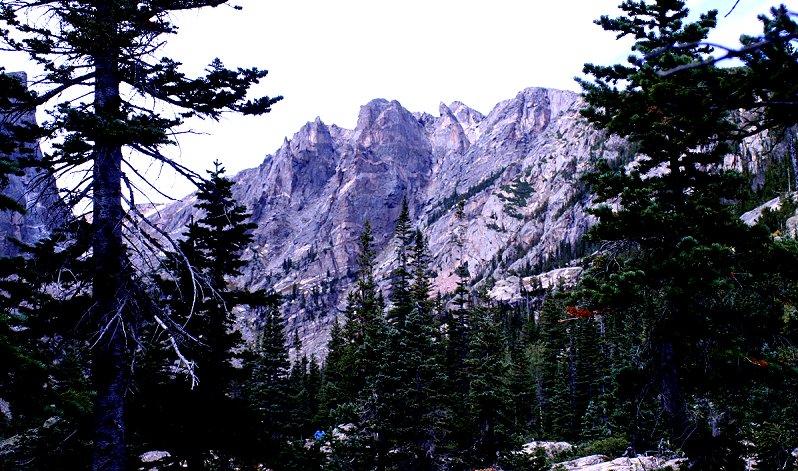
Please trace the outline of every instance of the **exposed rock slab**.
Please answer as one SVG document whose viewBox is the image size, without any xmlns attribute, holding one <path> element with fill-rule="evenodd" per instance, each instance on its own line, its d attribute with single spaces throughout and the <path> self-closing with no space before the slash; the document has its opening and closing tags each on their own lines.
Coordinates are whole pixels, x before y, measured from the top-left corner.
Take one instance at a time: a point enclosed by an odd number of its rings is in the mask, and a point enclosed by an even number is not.
<svg viewBox="0 0 798 471">
<path fill-rule="evenodd" d="M 54 178 L 37 169 L 26 168 L 23 175 L 8 175 L 8 182 L 0 191 L 18 202 L 25 210 L 25 214 L 9 211 L 0 211 L 0 255 L 15 255 L 18 251 L 16 245 L 9 241 L 10 237 L 31 245 L 49 235 L 54 227 L 61 227 L 67 216 L 66 206 L 61 202 Z M 0 132 L 7 132 L 9 126 L 26 122 L 35 123 L 35 112 L 30 110 L 23 113 L 16 112 L 0 113 Z M 32 142 L 27 144 L 33 153 L 33 158 L 37 160 L 43 158 L 37 142 Z M 27 77 L 23 72 L 8 74 L 26 83 Z M 19 160 L 20 154 L 13 154 L 6 157 Z"/>
</svg>

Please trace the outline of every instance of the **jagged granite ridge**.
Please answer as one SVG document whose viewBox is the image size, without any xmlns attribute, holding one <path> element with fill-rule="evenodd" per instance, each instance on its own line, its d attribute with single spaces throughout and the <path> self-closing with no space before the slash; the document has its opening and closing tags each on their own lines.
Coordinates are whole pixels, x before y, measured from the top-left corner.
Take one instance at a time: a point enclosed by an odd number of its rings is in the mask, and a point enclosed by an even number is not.
<svg viewBox="0 0 798 471">
<path fill-rule="evenodd" d="M 257 227 L 246 273 L 238 282 L 253 287 L 271 287 L 286 295 L 285 311 L 289 333 L 298 332 L 306 350 L 323 355 L 331 322 L 343 303 L 355 269 L 356 241 L 368 219 L 374 231 L 380 281 L 385 288 L 394 255 L 393 231 L 403 197 L 407 197 L 412 218 L 429 239 L 435 288 L 446 293 L 454 287 L 454 269 L 462 257 L 475 281 L 490 285 L 515 279 L 554 256 L 564 244 L 576 245 L 593 220 L 584 212 L 591 199 L 578 179 L 581 172 L 601 157 L 615 158 L 625 153 L 626 144 L 592 129 L 580 116 L 581 98 L 573 92 L 531 87 L 496 105 L 486 116 L 459 102 L 440 105 L 439 116 L 408 111 L 397 102 L 377 98 L 361 108 L 356 128 L 350 131 L 318 120 L 308 123 L 256 168 L 245 170 L 235 176 L 234 196 L 251 211 Z M 169 231 L 177 234 L 191 215 L 192 196 L 159 212 Z M 465 219 L 457 222 L 453 209 L 459 199 L 464 199 Z M 496 297 L 513 298 L 512 290 L 495 290 Z M 463 233 L 462 251 L 454 240 L 458 232 Z M 251 320 L 242 313 L 244 330 Z"/>
</svg>

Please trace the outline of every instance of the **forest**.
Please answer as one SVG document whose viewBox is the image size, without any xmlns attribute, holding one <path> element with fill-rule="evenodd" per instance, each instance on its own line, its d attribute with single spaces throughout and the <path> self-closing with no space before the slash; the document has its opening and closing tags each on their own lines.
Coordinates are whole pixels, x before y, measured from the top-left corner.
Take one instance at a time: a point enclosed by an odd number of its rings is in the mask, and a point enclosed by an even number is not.
<svg viewBox="0 0 798 471">
<path fill-rule="evenodd" d="M 298 337 L 286 331 L 278 293 L 237 286 L 253 227 L 248 210 L 236 201 L 221 162 L 201 176 L 163 154 L 187 119 L 197 116 L 218 121 L 225 113 L 264 114 L 282 97 L 249 97 L 249 89 L 268 75 L 263 69 L 229 69 L 215 59 L 197 79 L 182 74 L 178 60 L 157 56 L 166 36 L 177 32 L 171 13 L 227 4 L 227 0 L 63 1 L 7 0 L 0 7 L 2 50 L 24 52 L 45 71 L 39 89 L 28 88 L 17 76 L 0 74 L 0 184 L 33 168 L 55 179 L 77 169 L 84 177 L 62 191 L 58 210 L 70 215 L 48 237 L 30 246 L 16 240 L 16 254 L 0 258 L 0 469 L 97 469 L 452 470 L 493 469 L 528 471 L 550 469 L 553 463 L 582 455 L 655 451 L 681 457 L 683 470 L 789 470 L 798 467 L 798 251 L 794 227 L 798 117 L 798 14 L 781 5 L 761 14 L 762 30 L 732 49 L 706 43 L 719 15 L 713 10 L 690 20 L 684 0 L 625 0 L 622 16 L 595 21 L 608 34 L 635 39 L 626 64 L 586 65 L 579 81 L 586 105 L 581 114 L 591 125 L 632 142 L 637 154 L 629 166 L 605 161 L 581 177 L 593 196 L 596 221 L 578 254 L 585 273 L 575 288 L 530 291 L 541 303 L 532 307 L 491 301 L 465 263 L 458 264 L 456 290 L 440 295 L 433 286 L 424 227 L 414 227 L 406 203 L 394 227 L 395 259 L 386 291 L 376 280 L 374 242 L 368 221 L 359 240 L 355 283 L 332 329 L 325 359 L 303 349 Z M 174 239 L 141 214 L 134 195 L 158 189 L 141 174 L 142 159 L 169 167 L 196 183 L 198 216 Z M 776 143 L 761 182 L 743 168 L 723 164 L 745 139 L 764 135 Z M 532 440 L 565 440 L 578 446 L 562 455 L 517 452 Z M 247 342 L 236 327 L 236 314 L 243 309 L 256 313 L 258 336 Z M 776 196 L 782 203 L 749 226 L 739 216 Z M 48 117 L 41 125 L 18 117 L 45 107 Z M 0 211 L 23 213 L 16 199 L 1 196 Z M 38 159 L 32 142 L 51 141 L 53 150 Z M 449 203 L 463 221 L 462 205 L 453 198 Z M 455 240 L 465 229 L 461 223 L 451 229 Z"/>
</svg>

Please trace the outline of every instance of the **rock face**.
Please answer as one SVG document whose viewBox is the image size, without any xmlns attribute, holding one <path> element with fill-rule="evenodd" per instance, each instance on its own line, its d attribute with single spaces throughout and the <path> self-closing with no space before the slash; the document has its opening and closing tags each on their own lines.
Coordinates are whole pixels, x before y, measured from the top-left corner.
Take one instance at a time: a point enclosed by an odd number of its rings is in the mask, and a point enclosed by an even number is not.
<svg viewBox="0 0 798 471">
<path fill-rule="evenodd" d="M 396 101 L 375 100 L 362 107 L 355 130 L 348 130 L 316 120 L 306 125 L 259 166 L 235 175 L 234 196 L 249 208 L 258 227 L 246 274 L 239 282 L 254 287 L 271 286 L 286 296 L 285 309 L 289 334 L 297 331 L 307 350 L 324 354 L 329 327 L 338 309 L 342 307 L 355 270 L 356 240 L 368 219 L 372 226 L 378 258 L 378 272 L 387 292 L 387 277 L 394 255 L 393 231 L 403 198 L 407 198 L 412 219 L 428 238 L 436 289 L 446 293 L 455 286 L 454 268 L 462 261 L 466 262 L 472 279 L 491 287 L 512 277 L 533 285 L 530 276 L 556 259 L 578 254 L 582 234 L 593 222 L 584 210 L 591 200 L 578 176 L 600 157 L 618 158 L 626 155 L 625 143 L 590 128 L 578 115 L 582 102 L 576 93 L 532 87 L 499 104 L 486 116 L 459 102 L 440 105 L 439 116 L 409 112 Z M 178 233 L 191 215 L 192 196 L 160 212 L 170 232 Z M 500 289 L 502 299 L 518 299 L 519 289 Z M 456 219 L 455 208 L 462 199 L 466 218 Z"/>
<path fill-rule="evenodd" d="M 0 211 L 0 255 L 13 255 L 17 253 L 17 247 L 8 240 L 14 238 L 26 243 L 33 243 L 50 234 L 52 228 L 61 226 L 66 216 L 65 207 L 61 204 L 55 182 L 53 178 L 37 170 L 28 168 L 22 176 L 10 175 L 7 183 L 0 190 L 3 194 L 12 198 L 21 204 L 26 210 L 25 214 L 8 211 Z M 31 111 L 21 115 L 17 113 L 0 113 L 0 132 L 6 132 L 9 126 L 22 122 L 35 122 L 35 113 Z M 34 159 L 41 159 L 41 152 L 37 143 L 31 143 Z M 27 79 L 24 73 L 17 72 L 9 75 L 25 83 Z M 7 157 L 15 160 L 20 156 L 15 154 Z"/>
<path fill-rule="evenodd" d="M 355 271 L 356 240 L 368 219 L 374 232 L 378 275 L 388 299 L 388 277 L 394 257 L 393 229 L 406 196 L 412 219 L 428 238 L 435 289 L 450 293 L 457 280 L 453 270 L 462 262 L 467 263 L 471 280 L 499 301 L 521 301 L 530 290 L 572 284 L 579 275 L 579 267 L 568 267 L 568 261 L 586 252 L 581 236 L 594 221 L 586 212 L 592 198 L 579 176 L 603 157 L 622 165 L 634 160 L 634 149 L 621 139 L 611 138 L 589 126 L 580 116 L 581 97 L 571 92 L 531 87 L 496 105 L 486 116 L 459 102 L 440 106 L 438 116 L 407 111 L 397 101 L 375 100 L 362 107 L 355 130 L 345 129 L 316 120 L 307 124 L 258 167 L 235 175 L 234 196 L 249 208 L 258 227 L 242 284 L 257 287 L 270 286 L 287 296 L 284 305 L 289 336 L 297 332 L 306 350 L 323 356 L 330 326 L 338 310 L 342 308 Z M 191 215 L 192 197 L 161 211 L 167 230 L 178 234 Z M 741 156 L 730 156 L 726 166 L 751 168 L 761 143 L 753 139 L 740 149 Z M 462 200 L 465 218 L 457 219 L 455 209 Z"/>
<path fill-rule="evenodd" d="M 388 300 L 388 276 L 395 258 L 393 230 L 405 197 L 414 223 L 427 236 L 435 288 L 443 293 L 452 291 L 456 283 L 455 268 L 465 262 L 472 282 L 500 301 L 523 301 L 532 290 L 570 285 L 580 276 L 580 268 L 567 263 L 591 249 L 583 245 L 582 236 L 594 221 L 585 211 L 593 199 L 579 178 L 601 158 L 613 159 L 619 166 L 633 161 L 634 147 L 590 127 L 580 116 L 581 97 L 571 92 L 531 87 L 502 102 L 485 115 L 460 102 L 439 105 L 438 116 L 410 112 L 395 101 L 376 99 L 362 107 L 354 130 L 345 129 L 316 120 L 305 125 L 259 166 L 235 175 L 234 196 L 249 209 L 258 228 L 253 232 L 255 243 L 245 255 L 249 265 L 237 283 L 256 288 L 271 287 L 284 295 L 288 334 L 298 333 L 306 351 L 324 356 L 330 324 L 343 306 L 356 270 L 356 242 L 368 219 L 374 232 L 378 277 Z M 24 204 L 27 214 L 0 214 L 0 254 L 14 253 L 7 236 L 34 243 L 65 219 L 53 179 L 30 170 L 20 177 L 12 176 L 3 191 Z M 726 162 L 726 166 L 747 170 L 761 184 L 764 180 L 764 149 L 776 150 L 767 135 L 750 137 Z M 159 222 L 165 231 L 178 235 L 193 215 L 194 195 L 157 211 Z M 15 116 L 0 113 L 0 132 L 13 122 L 35 120 L 35 115 Z M 242 311 L 241 326 L 246 333 L 252 319 Z M 461 220 L 454 213 L 461 202 L 464 214 Z M 37 157 L 41 155 L 37 145 L 31 144 Z"/>
<path fill-rule="evenodd" d="M 640 471 L 660 469 L 677 469 L 686 460 L 678 458 L 667 460 L 659 457 L 641 456 L 639 455 L 633 458 L 618 458 L 614 460 L 602 455 L 594 455 L 570 461 L 556 464 L 551 469 L 570 471 Z"/>
</svg>

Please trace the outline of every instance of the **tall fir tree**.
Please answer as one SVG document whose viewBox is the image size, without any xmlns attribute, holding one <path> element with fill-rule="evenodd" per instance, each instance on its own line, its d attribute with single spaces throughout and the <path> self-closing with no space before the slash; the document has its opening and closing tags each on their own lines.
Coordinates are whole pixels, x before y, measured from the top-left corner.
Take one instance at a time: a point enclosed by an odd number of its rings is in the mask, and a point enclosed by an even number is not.
<svg viewBox="0 0 798 471">
<path fill-rule="evenodd" d="M 410 255 L 414 233 L 412 228 L 406 196 L 402 202 L 402 206 L 394 232 L 396 247 L 396 264 L 391 273 L 391 290 L 389 299 L 393 305 L 387 314 L 389 321 L 402 324 L 412 308 L 412 304 L 409 287 L 412 277 L 410 270 Z"/>
<path fill-rule="evenodd" d="M 393 379 L 380 373 L 385 371 L 384 365 L 391 360 L 385 355 L 390 333 L 394 328 L 384 317 L 384 302 L 375 280 L 373 240 L 370 224 L 367 220 L 359 241 L 358 270 L 355 285 L 348 295 L 343 326 L 332 328 L 329 352 L 324 369 L 322 394 L 325 402 L 324 409 L 329 410 L 332 424 L 350 423 L 354 428 L 347 431 L 351 439 L 333 446 L 334 461 L 348 461 L 357 463 L 361 466 L 385 469 L 387 450 L 387 415 L 385 398 Z"/>
<path fill-rule="evenodd" d="M 472 320 L 465 363 L 468 387 L 463 404 L 464 423 L 466 427 L 464 435 L 468 436 L 468 442 L 463 448 L 466 463 L 472 466 L 488 466 L 494 464 L 501 453 L 515 449 L 518 436 L 514 427 L 513 404 L 509 381 L 509 356 L 508 345 L 493 316 L 493 308 L 486 306 L 480 306 L 472 311 Z"/>
<path fill-rule="evenodd" d="M 283 447 L 289 436 L 289 425 L 292 420 L 292 400 L 289 382 L 290 365 L 284 330 L 284 323 L 277 302 L 261 311 L 261 327 L 258 337 L 253 359 L 247 369 L 251 371 L 251 377 L 246 380 L 244 389 L 249 408 L 256 419 L 250 432 L 255 438 L 254 447 L 256 451 L 252 453 L 258 462 L 274 468 L 280 464 L 277 460 Z"/>
<path fill-rule="evenodd" d="M 723 167 L 723 158 L 730 150 L 730 141 L 754 131 L 744 120 L 733 120 L 733 107 L 752 108 L 758 106 L 742 83 L 749 71 L 715 67 L 708 58 L 713 49 L 704 42 L 717 20 L 717 11 L 711 11 L 690 22 L 683 0 L 629 1 L 620 5 L 626 16 L 616 18 L 602 17 L 598 24 L 621 37 L 630 36 L 636 40 L 628 65 L 603 66 L 585 65 L 585 72 L 593 77 L 593 82 L 581 81 L 588 107 L 582 112 L 592 124 L 628 139 L 638 145 L 640 156 L 631 169 L 602 167 L 587 178 L 601 205 L 594 212 L 601 221 L 591 231 L 592 239 L 632 248 L 633 254 L 609 273 L 594 271 L 585 280 L 593 305 L 619 312 L 628 309 L 646 309 L 640 313 L 651 320 L 647 346 L 648 387 L 658 395 L 671 440 L 688 454 L 692 466 L 704 469 L 736 469 L 741 466 L 740 429 L 734 425 L 734 403 L 742 400 L 749 372 L 738 361 L 769 349 L 768 336 L 780 330 L 776 322 L 778 307 L 768 301 L 760 285 L 775 274 L 792 272 L 783 263 L 793 255 L 774 247 L 764 231 L 745 226 L 737 216 L 735 203 L 744 199 L 745 184 L 740 175 Z M 769 258 L 773 253 L 782 253 L 784 260 Z M 756 308 L 752 310 L 745 305 L 756 298 Z M 734 274 L 746 273 L 745 284 Z M 700 371 L 711 372 L 712 380 Z"/>
<path fill-rule="evenodd" d="M 36 131 L 41 137 L 55 139 L 54 150 L 48 157 L 48 166 L 57 176 L 81 166 L 90 166 L 89 177 L 67 192 L 72 204 L 90 203 L 92 214 L 93 304 L 85 319 L 94 327 L 95 339 L 91 367 L 95 398 L 94 469 L 125 469 L 125 396 L 128 386 L 131 356 L 129 337 L 136 335 L 138 318 L 133 301 L 136 290 L 130 272 L 125 236 L 137 232 L 127 211 L 135 211 L 133 184 L 124 173 L 124 164 L 135 174 L 139 167 L 129 155 L 147 156 L 184 174 L 191 173 L 159 151 L 163 146 L 175 143 L 173 130 L 193 115 L 218 119 L 224 111 L 258 114 L 268 112 L 275 100 L 267 97 L 247 100 L 247 90 L 267 74 L 257 69 L 228 70 L 218 59 L 210 64 L 205 77 L 190 79 L 179 70 L 180 63 L 160 54 L 164 36 L 178 32 L 172 22 L 174 13 L 225 4 L 226 0 L 198 0 L 184 1 L 160 0 L 103 2 L 54 0 L 8 0 L 0 5 L 0 39 L 5 49 L 25 54 L 44 69 L 35 98 L 18 104 L 16 110 L 47 106 L 52 119 Z M 175 114 L 165 117 L 157 112 L 168 107 L 157 106 L 147 109 L 138 104 L 149 101 L 169 105 Z"/>
<path fill-rule="evenodd" d="M 279 363 L 279 350 L 275 351 L 274 315 L 279 316 L 278 298 L 264 291 L 252 291 L 235 288 L 232 279 L 241 273 L 243 252 L 252 240 L 251 231 L 254 227 L 245 208 L 234 199 L 231 191 L 232 181 L 224 177 L 224 168 L 217 162 L 198 192 L 195 208 L 199 211 L 199 219 L 191 222 L 176 251 L 165 254 L 163 271 L 155 277 L 166 318 L 181 326 L 178 337 L 162 333 L 160 324 L 153 325 L 155 342 L 146 353 L 137 379 L 140 391 L 132 406 L 148 412 L 132 419 L 139 438 L 145 438 L 162 449 L 171 449 L 174 455 L 182 457 L 194 466 L 201 466 L 212 452 L 228 456 L 241 452 L 245 436 L 238 422 L 247 423 L 247 406 L 240 393 L 245 373 L 252 370 L 237 367 L 234 362 L 249 364 L 243 339 L 235 326 L 234 308 L 244 305 L 266 311 L 265 325 L 269 327 L 268 352 Z M 178 349 L 182 358 L 178 366 L 179 375 L 164 365 L 174 349 Z M 206 414 L 198 415 L 196 410 L 206 410 Z"/>
<path fill-rule="evenodd" d="M 385 399 L 392 450 L 389 456 L 389 469 L 427 470 L 438 469 L 441 465 L 439 445 L 442 440 L 442 422 L 446 413 L 443 398 L 445 383 L 443 345 L 436 327 L 433 304 L 430 298 L 430 283 L 426 243 L 421 231 L 417 229 L 412 238 L 414 242 L 413 253 L 408 271 L 413 280 L 406 287 L 406 297 L 412 306 L 409 312 L 391 333 L 387 347 L 381 375 L 391 380 L 391 389 Z"/>
</svg>

